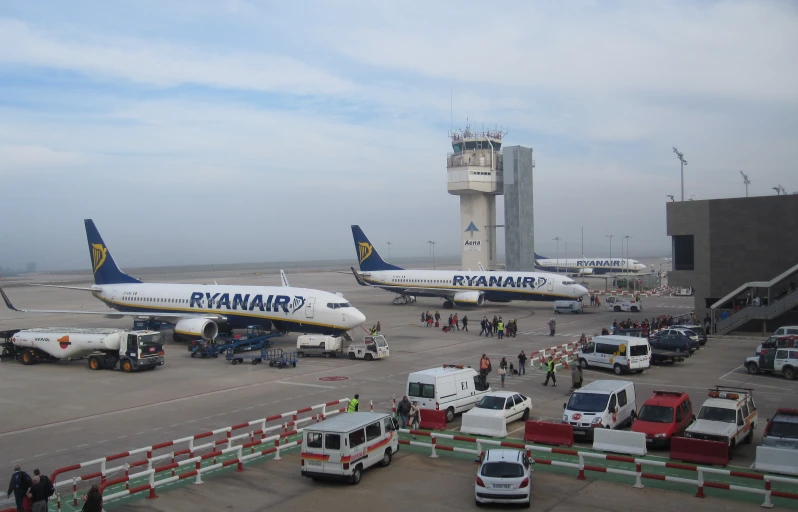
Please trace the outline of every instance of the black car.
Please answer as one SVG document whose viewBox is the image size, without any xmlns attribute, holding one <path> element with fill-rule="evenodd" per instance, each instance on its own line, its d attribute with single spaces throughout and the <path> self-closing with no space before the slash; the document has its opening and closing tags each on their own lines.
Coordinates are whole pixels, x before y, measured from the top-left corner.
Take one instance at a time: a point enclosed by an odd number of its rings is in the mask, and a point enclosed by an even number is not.
<svg viewBox="0 0 798 512">
<path fill-rule="evenodd" d="M 693 346 L 693 342 L 685 335 L 678 333 L 662 335 L 652 337 L 649 341 L 650 346 L 655 349 L 677 352 L 692 353 L 695 349 Z"/>
<path fill-rule="evenodd" d="M 695 325 L 679 324 L 681 325 L 676 325 L 671 328 L 683 329 L 688 329 L 697 335 L 698 339 L 701 346 L 705 345 L 707 341 L 707 337 L 703 328 L 699 326 Z"/>
<path fill-rule="evenodd" d="M 700 349 L 701 345 L 697 336 L 693 331 L 682 328 L 670 327 L 651 335 L 655 338 L 660 338 L 666 336 L 682 336 L 688 340 L 690 344 L 690 353 Z"/>
</svg>

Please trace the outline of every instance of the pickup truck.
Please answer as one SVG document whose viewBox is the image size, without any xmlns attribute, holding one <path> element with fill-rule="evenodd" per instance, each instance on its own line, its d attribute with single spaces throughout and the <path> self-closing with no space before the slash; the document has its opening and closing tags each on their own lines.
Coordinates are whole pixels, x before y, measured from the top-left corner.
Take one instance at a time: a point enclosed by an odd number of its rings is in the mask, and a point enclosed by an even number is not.
<svg viewBox="0 0 798 512">
<path fill-rule="evenodd" d="M 753 399 L 753 390 L 746 388 L 737 388 L 717 386 L 708 392 L 709 397 L 702 406 L 698 414 L 697 419 L 685 432 L 684 436 L 688 438 L 723 442 L 727 444 L 730 459 L 735 447 L 742 442 L 748 444 L 752 442 L 756 425 L 758 421 L 757 409 Z"/>
<path fill-rule="evenodd" d="M 798 348 L 778 348 L 763 351 L 759 356 L 754 356 L 746 358 L 745 366 L 750 374 L 769 373 L 781 373 L 788 380 L 794 380 L 798 366 Z"/>
</svg>

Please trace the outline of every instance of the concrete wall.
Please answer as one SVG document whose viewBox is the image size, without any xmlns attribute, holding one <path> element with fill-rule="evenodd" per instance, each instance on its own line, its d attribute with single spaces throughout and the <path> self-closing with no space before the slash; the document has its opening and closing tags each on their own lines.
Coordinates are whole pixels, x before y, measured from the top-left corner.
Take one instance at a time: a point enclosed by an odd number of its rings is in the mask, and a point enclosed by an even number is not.
<svg viewBox="0 0 798 512">
<path fill-rule="evenodd" d="M 495 232 L 496 216 L 495 195 L 473 193 L 460 195 L 460 205 L 462 270 L 478 271 L 480 262 L 487 268 L 495 263 Z M 467 231 L 472 221 L 477 231 Z"/>
<path fill-rule="evenodd" d="M 769 280 L 798 262 L 798 195 L 778 196 L 770 196 L 699 201 L 669 202 L 666 206 L 668 236 L 693 234 L 694 238 L 694 255 L 695 267 L 693 271 L 672 271 L 669 275 L 669 284 L 674 287 L 691 286 L 695 288 L 696 313 L 701 319 L 706 313 L 706 298 L 719 299 L 746 282 Z"/>
<path fill-rule="evenodd" d="M 505 257 L 507 270 L 518 271 L 535 271 L 534 251 L 533 172 L 534 168 L 533 149 L 520 146 L 503 147 L 504 175 L 505 235 Z"/>
</svg>

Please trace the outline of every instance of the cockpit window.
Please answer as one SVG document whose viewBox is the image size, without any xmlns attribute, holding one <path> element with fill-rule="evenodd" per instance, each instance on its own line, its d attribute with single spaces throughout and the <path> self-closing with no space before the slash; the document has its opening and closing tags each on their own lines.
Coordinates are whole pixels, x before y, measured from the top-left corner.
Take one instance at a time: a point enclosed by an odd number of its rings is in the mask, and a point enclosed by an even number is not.
<svg viewBox="0 0 798 512">
<path fill-rule="evenodd" d="M 344 302 L 345 303 L 327 303 L 327 307 L 330 309 L 333 309 L 348 308 L 352 306 L 348 303 Z"/>
<path fill-rule="evenodd" d="M 576 283 L 573 281 L 563 281 L 562 284 L 566 286 L 573 285 Z"/>
</svg>

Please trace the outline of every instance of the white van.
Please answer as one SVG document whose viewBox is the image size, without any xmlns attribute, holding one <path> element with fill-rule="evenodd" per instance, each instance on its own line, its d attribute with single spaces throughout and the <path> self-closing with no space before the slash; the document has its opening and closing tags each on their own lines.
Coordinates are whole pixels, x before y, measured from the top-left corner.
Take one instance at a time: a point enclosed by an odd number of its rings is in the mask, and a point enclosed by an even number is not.
<svg viewBox="0 0 798 512">
<path fill-rule="evenodd" d="M 410 373 L 408 377 L 406 393 L 410 401 L 418 401 L 420 408 L 425 409 L 446 410 L 446 422 L 452 422 L 455 415 L 472 409 L 485 394 L 492 391 L 488 383 L 487 387 L 483 386 L 478 372 L 472 368 L 459 365 L 444 365 L 440 367 Z"/>
<path fill-rule="evenodd" d="M 332 357 L 337 357 L 337 353 L 342 353 L 342 337 L 318 335 L 300 335 L 297 339 L 297 353 L 299 357 L 313 356 Z"/>
<path fill-rule="evenodd" d="M 354 485 L 360 482 L 362 471 L 377 464 L 384 466 L 390 465 L 393 454 L 398 451 L 398 426 L 391 414 L 366 412 L 341 413 L 330 419 L 309 426 L 304 429 L 301 453 L 301 475 L 315 479 L 343 479 Z"/>
<path fill-rule="evenodd" d="M 618 375 L 633 371 L 641 373 L 651 365 L 651 350 L 648 340 L 640 337 L 613 335 L 596 336 L 582 348 L 579 351 L 577 356 L 580 366 L 584 369 L 595 367 L 611 369 Z"/>
<path fill-rule="evenodd" d="M 594 428 L 604 428 L 619 429 L 632 424 L 633 413 L 636 409 L 634 383 L 629 381 L 611 380 L 598 380 L 574 391 L 565 407 L 562 423 L 571 424 L 575 439 L 592 439 Z"/>
<path fill-rule="evenodd" d="M 798 335 L 798 326 L 784 326 L 779 328 L 773 332 L 772 336 L 794 335 Z"/>
<path fill-rule="evenodd" d="M 642 312 L 642 302 L 638 302 L 633 299 L 631 300 L 613 296 L 609 296 L 604 299 L 605 309 L 606 310 L 618 312 L 624 311 L 633 312 Z"/>
<path fill-rule="evenodd" d="M 562 300 L 554 301 L 554 314 L 570 313 L 577 314 L 583 312 L 583 305 L 582 301 Z"/>
</svg>

